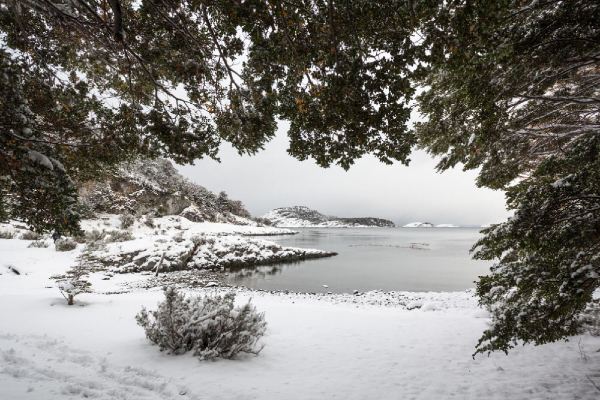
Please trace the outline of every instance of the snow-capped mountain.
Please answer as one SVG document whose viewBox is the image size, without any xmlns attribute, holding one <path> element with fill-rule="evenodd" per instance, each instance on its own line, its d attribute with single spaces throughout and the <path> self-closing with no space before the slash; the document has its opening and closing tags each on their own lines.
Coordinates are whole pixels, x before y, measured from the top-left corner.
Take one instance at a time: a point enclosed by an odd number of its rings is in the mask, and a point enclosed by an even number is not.
<svg viewBox="0 0 600 400">
<path fill-rule="evenodd" d="M 270 222 L 273 226 L 284 227 L 395 227 L 393 222 L 385 219 L 369 217 L 353 218 L 343 218 L 324 215 L 317 211 L 304 206 L 287 207 L 277 208 L 262 216 L 261 219 Z"/>
</svg>

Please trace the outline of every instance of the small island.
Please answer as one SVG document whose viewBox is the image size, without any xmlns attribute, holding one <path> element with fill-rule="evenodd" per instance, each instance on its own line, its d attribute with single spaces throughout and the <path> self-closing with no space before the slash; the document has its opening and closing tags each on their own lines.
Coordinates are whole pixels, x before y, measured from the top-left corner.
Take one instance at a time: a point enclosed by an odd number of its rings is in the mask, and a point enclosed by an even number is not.
<svg viewBox="0 0 600 400">
<path fill-rule="evenodd" d="M 317 227 L 321 228 L 328 227 L 336 228 L 345 227 L 396 227 L 392 221 L 384 219 L 371 217 L 363 217 L 347 218 L 331 216 L 327 216 L 317 211 L 304 206 L 294 206 L 288 207 L 277 208 L 262 216 L 259 220 L 263 223 L 277 227 Z"/>
</svg>

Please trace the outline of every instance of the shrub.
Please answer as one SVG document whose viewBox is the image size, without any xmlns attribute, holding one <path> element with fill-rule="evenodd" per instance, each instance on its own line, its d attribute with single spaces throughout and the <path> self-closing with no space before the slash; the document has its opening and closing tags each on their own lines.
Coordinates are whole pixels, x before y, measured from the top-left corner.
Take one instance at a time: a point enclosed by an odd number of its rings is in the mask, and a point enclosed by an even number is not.
<svg viewBox="0 0 600 400">
<path fill-rule="evenodd" d="M 5 230 L 7 231 L 0 231 L 0 239 L 13 239 L 15 235 L 14 232 Z"/>
<path fill-rule="evenodd" d="M 101 231 L 97 230 L 93 230 L 91 231 L 86 231 L 84 236 L 85 238 L 85 242 L 89 243 L 94 242 L 98 242 L 103 240 L 106 234 L 105 230 Z"/>
<path fill-rule="evenodd" d="M 73 305 L 76 296 L 82 293 L 91 293 L 91 284 L 86 280 L 87 272 L 81 265 L 77 265 L 69 270 L 66 274 L 53 277 L 58 283 L 58 289 L 66 300 L 68 305 Z"/>
<path fill-rule="evenodd" d="M 155 227 L 154 222 L 154 218 L 150 215 L 149 215 L 145 217 L 144 223 L 145 225 L 151 228 L 153 228 Z"/>
<path fill-rule="evenodd" d="M 117 242 L 121 242 L 131 240 L 135 239 L 134 238 L 131 232 L 122 230 L 117 230 L 113 231 L 108 231 L 104 240 L 106 243 Z"/>
<path fill-rule="evenodd" d="M 183 236 L 183 232 L 178 232 L 174 235 L 173 236 L 173 240 L 178 243 L 183 242 L 184 240 Z"/>
<path fill-rule="evenodd" d="M 103 241 L 107 234 L 105 230 L 100 231 L 100 230 L 95 229 L 90 231 L 85 231 L 82 235 L 74 236 L 73 238 L 76 242 L 81 244 L 86 243 L 91 243 Z"/>
<path fill-rule="evenodd" d="M 37 241 L 32 241 L 28 246 L 28 248 L 45 248 L 49 247 L 48 243 L 46 241 L 42 240 L 35 240 Z"/>
<path fill-rule="evenodd" d="M 186 297 L 172 287 L 164 288 L 165 300 L 159 304 L 157 311 L 147 311 L 144 307 L 136 317 L 136 321 L 145 331 L 147 338 L 161 349 L 173 354 L 180 354 L 191 351 L 202 360 L 220 357 L 229 359 L 233 358 L 239 353 L 259 354 L 263 347 L 256 344 L 266 331 L 266 322 L 262 313 L 258 313 L 253 305 L 249 302 L 239 307 L 234 307 L 235 293 L 229 293 L 222 296 L 198 296 Z"/>
<path fill-rule="evenodd" d="M 127 229 L 134 225 L 134 221 L 135 223 L 135 218 L 133 215 L 129 214 L 122 214 L 120 217 L 121 224 L 121 228 L 123 229 Z"/>
<path fill-rule="evenodd" d="M 22 234 L 21 234 L 19 238 L 22 240 L 38 240 L 42 238 L 42 235 L 38 233 L 31 231 L 27 231 Z"/>
<path fill-rule="evenodd" d="M 253 220 L 260 226 L 272 226 L 273 224 L 274 223 L 270 220 L 265 218 L 257 217 Z"/>
<path fill-rule="evenodd" d="M 56 251 L 69 251 L 73 250 L 77 247 L 77 243 L 73 240 L 68 238 L 63 238 L 55 241 L 55 245 Z"/>
<path fill-rule="evenodd" d="M 80 244 L 83 244 L 87 242 L 85 235 L 86 234 L 80 234 L 73 236 L 73 240 Z"/>
<path fill-rule="evenodd" d="M 86 244 L 83 250 L 84 253 L 87 253 L 95 251 L 102 250 L 106 248 L 106 244 L 102 241 L 93 241 Z"/>
</svg>

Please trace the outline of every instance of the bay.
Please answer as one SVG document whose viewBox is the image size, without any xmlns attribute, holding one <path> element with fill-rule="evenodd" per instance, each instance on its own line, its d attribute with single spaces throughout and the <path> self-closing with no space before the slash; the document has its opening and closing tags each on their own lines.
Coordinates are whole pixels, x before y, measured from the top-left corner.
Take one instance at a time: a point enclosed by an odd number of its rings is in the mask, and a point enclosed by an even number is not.
<svg viewBox="0 0 600 400">
<path fill-rule="evenodd" d="M 267 238 L 284 246 L 322 249 L 337 252 L 338 256 L 283 264 L 228 270 L 227 279 L 230 284 L 265 290 L 287 290 L 301 292 L 318 292 L 351 293 L 355 290 L 362 291 L 374 290 L 395 291 L 459 291 L 474 287 L 474 282 L 478 277 L 489 272 L 490 262 L 470 259 L 469 249 L 481 236 L 478 228 L 293 228 L 300 233 L 296 235 Z"/>
</svg>

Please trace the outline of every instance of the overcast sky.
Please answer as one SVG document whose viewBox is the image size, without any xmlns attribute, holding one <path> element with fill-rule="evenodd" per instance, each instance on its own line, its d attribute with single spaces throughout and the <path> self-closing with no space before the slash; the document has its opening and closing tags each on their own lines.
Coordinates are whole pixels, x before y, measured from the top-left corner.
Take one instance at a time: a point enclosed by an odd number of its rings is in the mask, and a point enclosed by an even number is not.
<svg viewBox="0 0 600 400">
<path fill-rule="evenodd" d="M 288 141 L 285 132 L 286 125 L 281 122 L 278 136 L 267 144 L 263 151 L 254 156 L 240 156 L 228 145 L 223 145 L 220 153 L 221 163 L 209 159 L 199 160 L 192 166 L 178 166 L 184 176 L 214 192 L 225 190 L 231 198 L 241 200 L 253 215 L 259 216 L 274 208 L 298 205 L 308 206 L 325 214 L 346 217 L 372 216 L 390 219 L 399 224 L 417 221 L 476 225 L 499 222 L 507 217 L 503 192 L 477 188 L 474 182 L 476 173 L 472 171 L 464 172 L 460 169 L 437 173 L 434 168 L 436 162 L 424 152 L 415 152 L 408 167 L 399 164 L 390 166 L 382 164 L 370 156 L 362 158 L 348 171 L 336 166 L 325 169 L 319 167 L 311 160 L 301 162 L 287 154 Z"/>
</svg>

